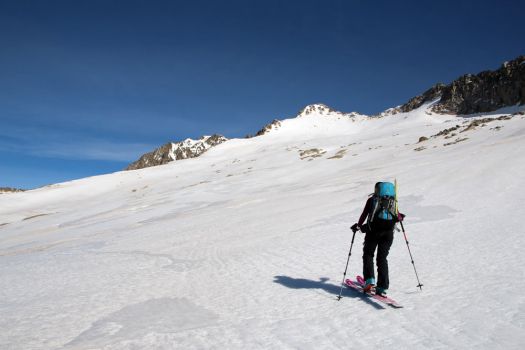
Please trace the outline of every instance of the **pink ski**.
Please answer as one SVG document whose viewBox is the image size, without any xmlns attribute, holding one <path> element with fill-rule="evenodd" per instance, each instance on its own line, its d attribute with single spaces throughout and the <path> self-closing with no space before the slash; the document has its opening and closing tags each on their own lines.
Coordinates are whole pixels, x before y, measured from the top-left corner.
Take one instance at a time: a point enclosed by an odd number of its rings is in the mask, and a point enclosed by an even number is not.
<svg viewBox="0 0 525 350">
<path fill-rule="evenodd" d="M 364 284 L 364 280 L 361 276 L 357 276 L 357 281 L 353 281 L 349 279 L 346 280 L 345 283 L 348 287 L 352 288 L 367 295 L 373 299 L 396 308 L 401 308 L 404 307 L 394 300 L 388 297 L 384 297 L 377 295 L 373 293 L 365 293 L 363 289 Z"/>
</svg>

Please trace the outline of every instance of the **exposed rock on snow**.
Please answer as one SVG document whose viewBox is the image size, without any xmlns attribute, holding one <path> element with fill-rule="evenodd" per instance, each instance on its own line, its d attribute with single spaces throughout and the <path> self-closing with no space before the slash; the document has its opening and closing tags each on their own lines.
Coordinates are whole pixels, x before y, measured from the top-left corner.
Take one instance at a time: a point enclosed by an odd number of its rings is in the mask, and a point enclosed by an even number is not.
<svg viewBox="0 0 525 350">
<path fill-rule="evenodd" d="M 175 143 L 170 142 L 162 146 L 151 152 L 145 154 L 136 161 L 130 164 L 125 170 L 134 170 L 159 165 L 165 164 L 169 162 L 178 160 L 198 157 L 212 147 L 224 142 L 228 140 L 224 136 L 216 134 L 211 136 L 204 136 L 197 140 L 187 139 L 181 142 Z"/>
<path fill-rule="evenodd" d="M 464 133 L 475 129 L 478 127 L 485 127 L 489 123 L 497 121 L 506 121 L 511 120 L 513 116 L 520 115 L 520 113 L 516 113 L 512 115 L 504 115 L 499 117 L 493 118 L 481 118 L 472 120 L 468 125 L 464 126 L 458 125 L 448 128 L 442 130 L 436 134 L 432 135 L 431 138 L 435 138 L 444 137 L 445 139 L 449 139 L 455 137 L 460 133 Z M 458 142 L 444 144 L 445 146 L 466 140 L 467 138 L 455 140 Z M 418 143 L 428 140 L 428 137 L 420 137 Z M 502 129 L 499 125 L 497 130 Z"/>
<path fill-rule="evenodd" d="M 321 157 L 322 155 L 326 153 L 326 151 L 322 149 L 312 148 L 314 149 L 303 150 L 299 150 L 299 155 L 301 160 L 302 160 L 306 159 L 311 160 L 315 158 Z"/>
<path fill-rule="evenodd" d="M 337 152 L 334 156 L 326 158 L 329 159 L 340 159 L 344 157 L 347 152 L 347 149 L 342 149 L 338 151 Z"/>
<path fill-rule="evenodd" d="M 401 106 L 396 106 L 398 107 L 389 108 L 382 112 L 372 116 L 378 118 L 394 115 L 402 112 L 401 110 Z"/>
</svg>

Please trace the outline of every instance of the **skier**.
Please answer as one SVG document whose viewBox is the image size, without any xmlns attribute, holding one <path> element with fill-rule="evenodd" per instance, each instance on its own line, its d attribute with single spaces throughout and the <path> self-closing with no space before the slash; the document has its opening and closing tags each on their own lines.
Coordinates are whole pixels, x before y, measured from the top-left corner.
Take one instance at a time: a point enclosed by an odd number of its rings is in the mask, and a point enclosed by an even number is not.
<svg viewBox="0 0 525 350">
<path fill-rule="evenodd" d="M 364 292 L 371 292 L 375 289 L 375 294 L 385 297 L 389 287 L 388 264 L 387 257 L 393 241 L 394 225 L 398 222 L 402 221 L 405 215 L 398 212 L 396 201 L 395 187 L 392 183 L 386 182 L 378 182 L 375 186 L 374 194 L 368 198 L 366 204 L 358 222 L 352 226 L 353 230 L 360 230 L 365 233 L 365 237 L 363 249 L 363 276 L 365 280 Z M 378 274 L 377 285 L 376 284 L 373 259 L 377 247 L 377 270 Z"/>
</svg>

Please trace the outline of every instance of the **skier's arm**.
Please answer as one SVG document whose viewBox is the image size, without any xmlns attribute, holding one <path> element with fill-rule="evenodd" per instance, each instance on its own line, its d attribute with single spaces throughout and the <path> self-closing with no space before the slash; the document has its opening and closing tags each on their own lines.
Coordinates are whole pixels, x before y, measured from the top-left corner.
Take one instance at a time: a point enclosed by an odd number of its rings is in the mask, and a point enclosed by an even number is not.
<svg viewBox="0 0 525 350">
<path fill-rule="evenodd" d="M 371 196 L 367 201 L 366 203 L 363 211 L 358 222 L 358 226 L 361 227 L 364 223 L 370 211 L 371 204 L 372 200 Z"/>
</svg>

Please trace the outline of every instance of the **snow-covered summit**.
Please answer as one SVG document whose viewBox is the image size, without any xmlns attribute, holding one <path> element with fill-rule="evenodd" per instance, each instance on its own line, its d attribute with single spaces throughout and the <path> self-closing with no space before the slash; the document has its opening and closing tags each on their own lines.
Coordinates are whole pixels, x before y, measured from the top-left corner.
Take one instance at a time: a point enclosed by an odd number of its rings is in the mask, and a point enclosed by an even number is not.
<svg viewBox="0 0 525 350">
<path fill-rule="evenodd" d="M 212 136 L 204 136 L 197 140 L 189 139 L 176 143 L 170 142 L 142 156 L 136 161 L 129 165 L 125 170 L 134 170 L 158 165 L 162 165 L 170 162 L 176 160 L 198 157 L 212 147 L 228 140 L 220 135 L 214 135 Z M 330 119 L 343 119 L 348 120 L 359 117 L 367 117 L 355 112 L 345 113 L 333 109 L 324 104 L 319 103 L 309 105 L 303 108 L 296 116 L 283 120 L 279 120 L 275 119 L 257 132 L 255 136 L 260 136 L 272 133 L 273 134 L 279 130 L 285 130 L 292 133 L 296 131 L 300 132 L 306 128 L 315 127 L 319 124 L 318 118 L 322 119 L 324 126 L 319 129 L 330 128 L 331 123 Z"/>
<path fill-rule="evenodd" d="M 255 135 L 260 136 L 269 134 L 273 135 L 287 133 L 303 132 L 308 129 L 317 128 L 317 131 L 321 132 L 331 128 L 336 124 L 340 126 L 349 125 L 348 122 L 354 122 L 363 118 L 369 117 L 356 112 L 346 113 L 335 110 L 324 104 L 318 103 L 309 105 L 303 108 L 295 117 L 291 117 L 283 120 L 274 120 L 268 124 Z"/>
<path fill-rule="evenodd" d="M 301 118 L 309 116 L 345 116 L 350 117 L 360 115 L 360 114 L 356 112 L 346 113 L 339 111 L 335 110 L 324 104 L 320 103 L 315 103 L 317 104 L 312 104 L 308 105 L 302 109 L 296 117 L 297 118 Z"/>
<path fill-rule="evenodd" d="M 297 116 L 297 118 L 299 118 L 307 116 L 312 114 L 323 115 L 327 115 L 333 112 L 334 112 L 331 108 L 326 105 L 321 103 L 316 103 L 318 104 L 312 104 L 308 105 L 301 110 Z"/>
</svg>

